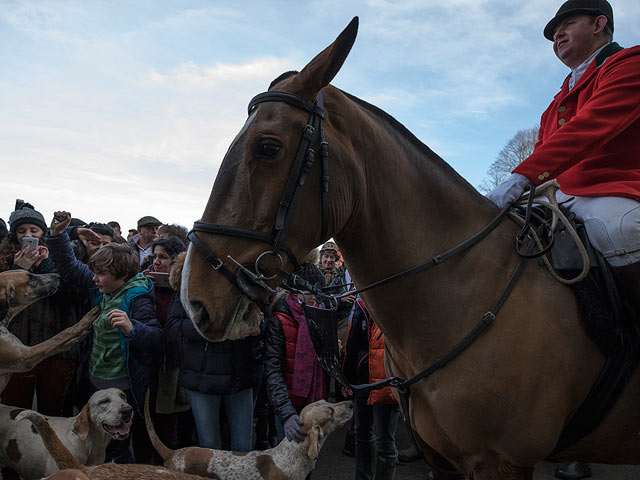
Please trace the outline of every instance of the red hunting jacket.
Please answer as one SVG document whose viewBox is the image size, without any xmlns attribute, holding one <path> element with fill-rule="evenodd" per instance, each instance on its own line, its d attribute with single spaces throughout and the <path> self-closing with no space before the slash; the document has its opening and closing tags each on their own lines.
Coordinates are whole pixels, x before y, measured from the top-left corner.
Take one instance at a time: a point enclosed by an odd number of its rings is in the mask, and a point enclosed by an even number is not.
<svg viewBox="0 0 640 480">
<path fill-rule="evenodd" d="M 568 90 L 569 77 L 565 81 L 562 88 L 542 116 L 538 140 L 533 153 L 513 171 L 523 175 L 538 185 L 556 177 L 564 194 L 589 197 L 606 196 L 620 196 L 640 201 L 640 46 L 623 49 L 615 42 L 605 47 L 589 66 L 572 90 Z"/>
</svg>

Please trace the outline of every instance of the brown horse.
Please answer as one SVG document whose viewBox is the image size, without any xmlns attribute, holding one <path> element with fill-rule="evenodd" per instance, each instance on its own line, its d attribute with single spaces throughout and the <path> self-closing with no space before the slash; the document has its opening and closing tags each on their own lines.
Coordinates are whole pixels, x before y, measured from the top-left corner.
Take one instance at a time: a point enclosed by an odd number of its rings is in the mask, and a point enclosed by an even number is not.
<svg viewBox="0 0 640 480">
<path fill-rule="evenodd" d="M 605 361 L 588 337 L 571 290 L 552 279 L 536 262 L 530 262 L 491 327 L 477 341 L 444 368 L 414 385 L 410 399 L 411 424 L 428 459 L 440 467 L 452 465 L 471 479 L 533 479 L 534 464 L 550 455 L 564 426 L 587 395 Z M 329 85 L 347 57 L 357 34 L 356 19 L 299 73 L 277 79 L 269 91 L 289 92 L 314 103 L 321 91 L 326 112 L 324 127 L 329 148 L 330 187 L 328 235 L 322 235 L 321 162 L 314 162 L 294 206 L 286 232 L 286 243 L 297 259 L 330 236 L 338 241 L 356 285 L 364 286 L 415 265 L 462 242 L 490 222 L 498 210 L 411 133 L 384 112 Z M 514 250 L 514 239 L 519 227 L 507 220 L 474 247 L 429 270 L 363 293 L 364 299 L 386 336 L 395 375 L 411 378 L 453 346 L 474 327 L 502 291 L 519 260 Z M 285 101 L 259 102 L 225 156 L 202 220 L 266 233 L 271 230 L 309 112 Z M 192 245 L 189 250 L 183 281 L 182 300 L 200 332 L 212 340 L 242 337 L 255 327 L 258 318 L 256 306 L 227 277 L 236 270 L 228 255 L 246 266 L 267 249 L 262 241 L 230 235 L 198 232 L 196 237 L 225 264 L 226 276 L 215 270 Z M 606 463 L 638 463 L 640 459 L 640 408 L 640 380 L 637 370 L 623 394 L 595 431 L 555 457 Z M 293 269 L 293 259 L 285 254 L 285 268 Z M 267 283 L 275 287 L 278 278 Z"/>
</svg>

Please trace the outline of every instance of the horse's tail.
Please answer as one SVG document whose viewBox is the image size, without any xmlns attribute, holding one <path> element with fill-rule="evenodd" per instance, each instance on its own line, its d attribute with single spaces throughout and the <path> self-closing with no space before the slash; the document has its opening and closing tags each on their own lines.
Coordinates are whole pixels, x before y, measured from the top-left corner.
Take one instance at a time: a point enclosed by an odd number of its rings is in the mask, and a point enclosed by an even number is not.
<svg viewBox="0 0 640 480">
<path fill-rule="evenodd" d="M 45 446 L 60 470 L 65 469 L 75 469 L 82 470 L 83 467 L 73 455 L 61 441 L 56 433 L 44 417 L 40 414 L 31 410 L 24 410 L 16 417 L 16 421 L 27 418 L 32 423 L 40 435 Z"/>
<path fill-rule="evenodd" d="M 149 400 L 150 394 L 148 390 L 145 396 L 144 414 L 147 432 L 151 442 L 154 448 L 157 452 L 162 458 L 164 463 L 172 456 L 174 451 L 168 448 L 159 438 L 156 433 L 152 423 L 150 415 Z"/>
</svg>

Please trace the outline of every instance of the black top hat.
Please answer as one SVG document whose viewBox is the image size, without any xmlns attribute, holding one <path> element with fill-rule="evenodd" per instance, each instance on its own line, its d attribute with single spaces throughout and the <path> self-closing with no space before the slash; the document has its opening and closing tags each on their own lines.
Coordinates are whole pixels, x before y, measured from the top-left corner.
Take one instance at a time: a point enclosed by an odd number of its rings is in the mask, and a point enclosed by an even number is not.
<svg viewBox="0 0 640 480">
<path fill-rule="evenodd" d="M 595 16 L 604 15 L 607 19 L 609 27 L 612 33 L 614 29 L 613 14 L 613 8 L 607 0 L 567 0 L 560 8 L 557 12 L 554 18 L 552 18 L 544 28 L 544 35 L 548 40 L 553 41 L 554 32 L 557 25 L 563 20 L 568 17 L 581 14 L 591 15 Z"/>
</svg>

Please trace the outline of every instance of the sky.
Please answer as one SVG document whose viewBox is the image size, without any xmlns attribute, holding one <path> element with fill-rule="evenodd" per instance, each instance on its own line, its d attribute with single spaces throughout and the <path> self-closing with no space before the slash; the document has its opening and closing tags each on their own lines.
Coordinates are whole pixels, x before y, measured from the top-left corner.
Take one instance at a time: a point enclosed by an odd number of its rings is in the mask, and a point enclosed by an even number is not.
<svg viewBox="0 0 640 480">
<path fill-rule="evenodd" d="M 542 113 L 569 71 L 554 55 L 541 30 L 562 3 L 556 0 L 452 0 L 192 1 L 186 0 L 0 1 L 0 217 L 7 220 L 17 198 L 29 201 L 50 221 L 55 210 L 67 210 L 84 221 L 119 221 L 125 233 L 141 216 L 152 215 L 164 222 L 190 226 L 201 217 L 224 153 L 244 123 L 248 101 L 282 72 L 301 69 L 318 53 L 330 44 L 355 15 L 360 17 L 359 33 L 349 56 L 332 84 L 387 111 L 477 188 L 501 148 L 518 131 L 536 126 Z M 640 1 L 613 0 L 616 41 L 625 47 L 640 43 Z"/>
</svg>

